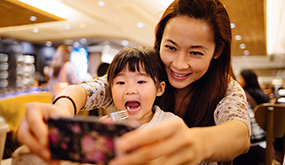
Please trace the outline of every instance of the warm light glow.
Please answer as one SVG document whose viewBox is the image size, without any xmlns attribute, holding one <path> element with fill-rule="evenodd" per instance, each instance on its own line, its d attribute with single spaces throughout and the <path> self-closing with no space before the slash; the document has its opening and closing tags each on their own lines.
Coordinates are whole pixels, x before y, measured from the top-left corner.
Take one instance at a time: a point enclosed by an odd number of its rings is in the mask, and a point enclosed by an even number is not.
<svg viewBox="0 0 285 165">
<path fill-rule="evenodd" d="M 66 18 L 70 17 L 71 11 L 68 7 L 64 5 L 60 2 L 55 0 L 22 0 L 18 0 L 20 1 L 27 4 L 42 10 L 57 16 L 63 18 L 67 19 Z"/>
<path fill-rule="evenodd" d="M 175 0 L 159 0 L 160 4 L 161 3 L 166 7 L 167 7 Z"/>
<path fill-rule="evenodd" d="M 267 1 L 267 23 L 266 21 L 267 27 L 267 35 L 266 33 L 267 37 L 267 54 L 269 54 L 269 55 L 273 53 L 272 50 L 272 31 L 273 27 L 272 29 L 273 24 L 272 17 L 273 19 L 272 14 L 272 3 L 268 0 Z"/>
<path fill-rule="evenodd" d="M 282 79 L 273 79 L 272 82 L 273 85 L 282 85 Z"/>
</svg>

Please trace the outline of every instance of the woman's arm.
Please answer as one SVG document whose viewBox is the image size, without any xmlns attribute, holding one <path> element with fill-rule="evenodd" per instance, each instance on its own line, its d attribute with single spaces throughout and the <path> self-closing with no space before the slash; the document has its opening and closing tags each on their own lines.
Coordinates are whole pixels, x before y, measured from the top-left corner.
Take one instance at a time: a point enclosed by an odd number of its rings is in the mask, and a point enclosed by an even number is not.
<svg viewBox="0 0 285 165">
<path fill-rule="evenodd" d="M 174 164 L 182 164 L 186 163 L 195 165 L 202 160 L 221 161 L 226 161 L 234 159 L 238 155 L 246 152 L 250 146 L 250 142 L 248 132 L 248 127 L 242 121 L 232 120 L 217 126 L 194 128 L 188 128 L 187 126 L 175 121 L 170 121 L 159 126 L 151 129 L 141 131 L 137 130 L 125 134 L 118 140 L 118 147 L 124 154 L 112 160 L 111 164 L 142 164 L 155 159 L 159 160 L 155 164 L 171 165 Z"/>
</svg>

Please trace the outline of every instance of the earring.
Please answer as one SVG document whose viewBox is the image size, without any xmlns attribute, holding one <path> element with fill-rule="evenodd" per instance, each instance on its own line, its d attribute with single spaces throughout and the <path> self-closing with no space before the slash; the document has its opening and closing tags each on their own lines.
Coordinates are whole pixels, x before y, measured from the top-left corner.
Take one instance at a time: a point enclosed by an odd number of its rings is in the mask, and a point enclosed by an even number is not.
<svg viewBox="0 0 285 165">
<path fill-rule="evenodd" d="M 215 56 L 214 55 L 214 59 L 217 59 L 219 57 Z"/>
</svg>

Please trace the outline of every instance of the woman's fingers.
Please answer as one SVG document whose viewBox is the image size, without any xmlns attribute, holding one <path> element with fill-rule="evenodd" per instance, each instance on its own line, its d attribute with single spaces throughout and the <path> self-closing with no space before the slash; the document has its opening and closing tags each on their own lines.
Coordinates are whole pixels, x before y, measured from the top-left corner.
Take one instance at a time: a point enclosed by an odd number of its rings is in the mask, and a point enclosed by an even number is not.
<svg viewBox="0 0 285 165">
<path fill-rule="evenodd" d="M 124 135 L 119 141 L 118 148 L 124 150 L 125 154 L 114 159 L 111 163 L 118 164 L 136 164 L 147 163 L 153 160 L 161 157 L 167 155 L 171 156 L 174 153 L 179 152 L 179 150 L 187 145 L 187 141 L 181 141 L 181 136 L 185 136 L 183 133 L 189 129 L 186 126 L 179 122 L 173 121 L 168 122 L 160 125 L 160 126 L 144 131 L 133 131 Z M 188 138 L 183 138 L 186 139 Z"/>
<path fill-rule="evenodd" d="M 172 134 L 178 130 L 176 129 L 183 126 L 180 122 L 175 121 L 171 121 L 163 123 L 156 127 L 146 130 L 141 130 L 143 131 L 138 130 L 132 131 L 123 135 L 119 140 L 118 145 L 119 149 L 120 149 L 124 152 L 128 152 L 145 145 L 154 143 L 165 139 L 172 135 L 174 135 Z"/>
</svg>

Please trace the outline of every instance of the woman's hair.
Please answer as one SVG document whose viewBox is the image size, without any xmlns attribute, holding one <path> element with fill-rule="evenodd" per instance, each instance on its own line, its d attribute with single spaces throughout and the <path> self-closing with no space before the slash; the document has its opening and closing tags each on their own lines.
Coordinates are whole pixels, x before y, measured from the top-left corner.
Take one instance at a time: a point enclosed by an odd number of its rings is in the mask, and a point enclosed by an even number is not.
<svg viewBox="0 0 285 165">
<path fill-rule="evenodd" d="M 163 63 L 162 62 L 159 56 L 157 55 L 158 53 L 156 50 L 144 47 L 134 47 L 130 48 L 122 49 L 114 58 L 108 69 L 107 74 L 108 83 L 110 87 L 113 85 L 113 81 L 116 76 L 125 68 L 132 72 L 139 71 L 137 72 L 144 71 L 152 78 L 156 85 L 157 85 L 161 82 L 166 80 L 166 74 Z"/>
<path fill-rule="evenodd" d="M 260 84 L 259 86 L 258 78 L 254 71 L 250 70 L 242 70 L 240 74 L 241 74 L 241 75 L 244 79 L 245 80 L 245 84 L 244 88 L 245 90 L 250 89 L 261 89 Z"/>
<path fill-rule="evenodd" d="M 66 62 L 70 61 L 70 51 L 68 47 L 69 46 L 64 45 L 60 45 L 57 49 L 50 65 L 50 66 L 53 70 L 53 77 L 57 77 L 58 76 L 61 69 L 61 67 L 63 67 Z"/>
<path fill-rule="evenodd" d="M 234 76 L 231 67 L 231 41 L 232 37 L 229 18 L 228 14 L 223 4 L 218 0 L 175 0 L 166 10 L 156 27 L 154 48 L 159 51 L 163 34 L 165 27 L 170 19 L 179 16 L 186 16 L 203 21 L 208 24 L 212 31 L 215 44 L 216 44 L 215 53 L 222 49 L 221 55 L 216 59 L 212 59 L 209 67 L 206 73 L 199 79 L 191 84 L 190 83 L 191 89 L 184 99 L 184 100 L 190 100 L 187 106 L 187 109 L 184 115 L 182 116 L 185 122 L 189 127 L 198 126 L 205 126 L 214 125 L 213 113 L 218 103 L 225 95 L 230 76 Z M 175 100 L 174 92 L 175 88 L 168 84 L 166 86 L 166 94 L 159 100 L 159 104 L 162 109 L 169 111 L 174 112 Z M 191 99 L 185 99 L 187 97 L 191 97 Z M 222 47 L 223 43 L 225 47 Z"/>
</svg>

